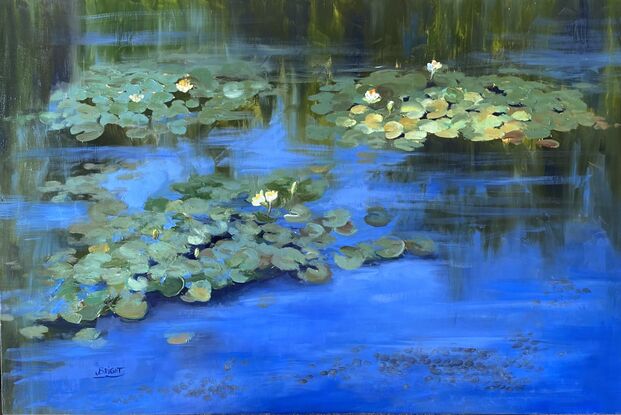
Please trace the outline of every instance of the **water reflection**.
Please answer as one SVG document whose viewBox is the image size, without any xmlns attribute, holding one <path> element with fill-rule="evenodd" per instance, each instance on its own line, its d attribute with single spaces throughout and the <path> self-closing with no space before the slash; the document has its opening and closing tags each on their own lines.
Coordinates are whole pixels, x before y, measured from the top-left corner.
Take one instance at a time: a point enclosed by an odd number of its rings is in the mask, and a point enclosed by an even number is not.
<svg viewBox="0 0 621 415">
<path fill-rule="evenodd" d="M 595 84 L 587 93 L 588 104 L 612 123 L 621 122 L 620 8 L 615 0 L 595 2 L 395 1 L 288 2 L 283 0 L 123 2 L 86 0 L 71 2 L 2 2 L 0 38 L 3 44 L 0 113 L 10 116 L 44 107 L 53 84 L 71 79 L 96 62 L 129 62 L 147 57 L 163 62 L 183 60 L 187 52 L 203 53 L 208 62 L 240 57 L 260 63 L 278 88 L 279 97 L 260 99 L 260 118 L 181 140 L 163 137 L 158 143 L 111 142 L 80 146 L 70 137 L 46 132 L 39 122 L 22 117 L 1 120 L 0 203 L 3 313 L 18 314 L 36 310 L 47 289 L 37 277 L 37 266 L 48 255 L 66 246 L 66 227 L 85 218 L 86 202 L 48 203 L 37 188 L 46 182 L 86 173 L 86 162 L 118 168 L 103 185 L 137 210 L 149 195 L 169 195 L 169 185 L 195 172 L 264 175 L 273 170 L 330 164 L 328 207 L 348 207 L 361 227 L 353 242 L 378 237 L 384 231 L 363 225 L 367 206 L 384 206 L 397 216 L 387 228 L 397 234 L 423 234 L 437 241 L 440 256 L 434 260 L 408 260 L 336 275 L 332 284 L 308 289 L 284 278 L 249 286 L 223 296 L 205 308 L 165 301 L 156 305 L 147 320 L 131 325 L 109 317 L 96 326 L 107 332 L 106 344 L 95 350 L 60 339 L 36 344 L 22 340 L 14 323 L 2 323 L 3 391 L 9 411 L 111 412 L 137 412 L 358 410 L 433 411 L 619 411 L 618 353 L 621 226 L 621 146 L 616 128 L 558 134 L 561 149 L 536 151 L 523 147 L 434 139 L 412 155 L 359 147 L 352 149 L 308 141 L 303 133 L 311 116 L 307 97 L 315 93 L 322 79 L 342 73 L 362 73 L 376 66 L 414 68 L 434 57 L 473 74 L 513 68 L 525 76 Z M 89 375 L 101 362 L 124 365 L 128 374 L 104 391 Z M 171 326 L 198 333 L 187 348 L 174 348 L 162 340 Z M 153 396 L 176 405 L 155 408 Z M 467 353 L 481 356 L 470 370 Z"/>
</svg>

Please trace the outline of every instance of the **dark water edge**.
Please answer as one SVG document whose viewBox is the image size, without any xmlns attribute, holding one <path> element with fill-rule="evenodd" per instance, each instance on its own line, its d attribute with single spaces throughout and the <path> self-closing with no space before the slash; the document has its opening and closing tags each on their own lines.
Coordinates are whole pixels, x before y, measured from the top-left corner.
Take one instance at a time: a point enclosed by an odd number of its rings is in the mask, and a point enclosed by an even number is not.
<svg viewBox="0 0 621 415">
<path fill-rule="evenodd" d="M 309 144 L 298 138 L 309 114 L 307 99 L 324 73 L 361 73 L 379 66 L 418 68 L 433 57 L 472 75 L 514 68 L 524 76 L 570 85 L 578 81 L 595 84 L 585 95 L 589 105 L 611 123 L 621 122 L 621 1 L 484 1 L 186 1 L 52 1 L 32 2 L 8 0 L 0 4 L 0 69 L 0 147 L 1 295 L 3 312 L 36 308 L 41 290 L 34 275 L 38 262 L 65 244 L 67 226 L 86 217 L 85 203 L 52 204 L 42 200 L 36 186 L 77 173 L 84 162 L 135 163 L 135 178 L 128 181 L 113 176 L 105 185 L 137 209 L 149 194 L 164 194 L 170 183 L 183 180 L 192 172 L 228 171 L 232 174 L 266 174 L 275 169 L 335 162 L 327 207 L 347 207 L 360 224 L 367 205 L 382 205 L 396 213 L 392 231 L 422 233 L 438 242 L 438 259 L 409 259 L 334 275 L 332 283 L 312 288 L 283 277 L 223 294 L 204 307 L 173 301 L 155 301 L 146 320 L 130 324 L 108 316 L 97 323 L 106 341 L 91 347 L 60 339 L 35 343 L 21 339 L 14 324 L 2 322 L 3 411 L 19 413 L 386 412 L 524 413 L 528 412 L 605 413 L 621 412 L 620 348 L 621 206 L 621 170 L 619 129 L 595 130 L 584 128 L 555 136 L 562 148 L 536 151 L 499 144 L 435 139 L 413 154 Z M 264 109 L 264 121 L 249 128 L 213 131 L 207 136 L 145 144 L 104 142 L 89 146 L 46 132 L 41 125 L 18 115 L 42 109 L 54 84 L 68 81 L 96 62 L 127 62 L 148 56 L 164 61 L 200 50 L 215 61 L 236 57 L 261 63 L 277 82 L 285 68 L 287 93 Z M 164 336 L 171 331 L 196 333 L 190 344 L 170 346 Z M 102 379 L 93 377 L 103 367 L 123 367 L 123 377 Z M 377 229 L 360 226 L 360 240 L 381 236 Z"/>
</svg>

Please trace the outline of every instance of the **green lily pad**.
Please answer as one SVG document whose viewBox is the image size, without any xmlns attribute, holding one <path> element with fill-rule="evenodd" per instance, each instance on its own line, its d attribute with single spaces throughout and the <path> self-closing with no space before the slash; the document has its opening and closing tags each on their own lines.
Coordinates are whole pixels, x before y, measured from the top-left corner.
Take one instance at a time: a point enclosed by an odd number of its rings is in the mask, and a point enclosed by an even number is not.
<svg viewBox="0 0 621 415">
<path fill-rule="evenodd" d="M 356 247 L 350 246 L 344 246 L 339 249 L 340 255 L 335 253 L 334 258 L 335 263 L 341 268 L 345 270 L 353 270 L 358 268 L 362 266 L 366 259 L 364 252 L 360 249 Z"/>
<path fill-rule="evenodd" d="M 519 121 L 530 121 L 531 119 L 531 115 L 525 111 L 521 110 L 518 110 L 511 114 L 511 117 Z"/>
<path fill-rule="evenodd" d="M 232 268 L 236 268 L 243 272 L 250 271 L 255 271 L 259 267 L 260 263 L 260 258 L 258 253 L 255 249 L 249 248 L 243 248 L 236 252 L 229 258 L 225 261 L 228 266 Z"/>
<path fill-rule="evenodd" d="M 357 231 L 356 227 L 355 227 L 351 221 L 348 221 L 345 225 L 335 228 L 334 229 L 335 232 L 341 235 L 346 236 L 350 236 L 356 233 Z"/>
<path fill-rule="evenodd" d="M 182 135 L 186 133 L 187 129 L 185 120 L 181 119 L 173 121 L 172 121 L 168 123 L 167 124 L 168 129 L 174 134 L 178 135 Z"/>
<path fill-rule="evenodd" d="M 343 209 L 335 209 L 326 212 L 322 221 L 322 225 L 326 227 L 335 228 L 345 226 L 350 219 L 350 214 L 347 210 Z"/>
<path fill-rule="evenodd" d="M 405 241 L 406 247 L 408 251 L 414 255 L 419 256 L 424 258 L 429 257 L 435 257 L 437 254 L 437 249 L 436 245 L 434 241 L 428 238 L 422 237 L 416 237 Z"/>
<path fill-rule="evenodd" d="M 305 256 L 298 250 L 290 247 L 286 247 L 276 251 L 272 257 L 271 262 L 274 266 L 281 270 L 286 271 L 291 271 L 299 269 L 300 264 L 304 264 L 306 260 Z"/>
<path fill-rule="evenodd" d="M 98 318 L 102 313 L 110 296 L 107 290 L 102 290 L 90 293 L 82 302 L 82 307 L 78 312 L 82 317 L 82 321 L 92 321 Z"/>
<path fill-rule="evenodd" d="M 99 331 L 94 328 L 84 328 L 79 331 L 74 335 L 73 340 L 78 341 L 84 342 L 85 341 L 93 341 L 99 338 L 101 334 Z"/>
<path fill-rule="evenodd" d="M 309 237 L 313 239 L 321 237 L 326 231 L 323 226 L 317 223 L 314 223 L 310 222 L 305 225 L 301 232 L 304 235 Z"/>
<path fill-rule="evenodd" d="M 211 299 L 211 295 L 212 289 L 210 282 L 206 280 L 199 281 L 193 282 L 185 296 L 181 297 L 186 301 L 192 302 L 194 301 L 203 302 L 207 302 Z"/>
<path fill-rule="evenodd" d="M 394 121 L 388 121 L 384 126 L 384 130 L 386 139 L 392 140 L 398 137 L 403 134 L 404 129 L 403 125 L 398 122 Z"/>
<path fill-rule="evenodd" d="M 320 263 L 309 264 L 309 266 L 304 270 L 300 270 L 298 273 L 298 278 L 304 281 L 312 283 L 321 283 L 325 282 L 331 278 L 332 274 L 331 270 L 326 264 Z"/>
<path fill-rule="evenodd" d="M 42 339 L 46 336 L 44 335 L 49 331 L 48 327 L 41 325 L 33 325 L 35 326 L 30 326 L 19 329 L 20 334 L 25 337 L 29 339 Z"/>
<path fill-rule="evenodd" d="M 312 212 L 307 207 L 301 204 L 298 204 L 291 207 L 288 213 L 284 214 L 284 219 L 289 222 L 296 223 L 301 223 L 306 222 L 312 218 Z"/>
<path fill-rule="evenodd" d="M 137 293 L 135 294 L 130 294 L 122 296 L 119 299 L 114 305 L 112 309 L 114 313 L 123 318 L 131 320 L 135 320 L 142 319 L 146 314 L 148 306 L 144 299 L 143 295 Z"/>
<path fill-rule="evenodd" d="M 405 249 L 405 243 L 402 239 L 385 237 L 375 241 L 375 245 L 379 248 L 376 250 L 376 254 L 382 258 L 389 259 L 396 258 L 402 255 Z"/>
<path fill-rule="evenodd" d="M 172 276 L 168 276 L 163 278 L 159 285 L 158 289 L 161 294 L 167 297 L 173 297 L 179 294 L 183 289 L 185 285 L 183 278 L 179 277 Z"/>
<path fill-rule="evenodd" d="M 388 212 L 386 209 L 380 206 L 375 206 L 367 208 L 367 213 L 364 218 L 365 222 L 370 225 L 376 227 L 382 227 L 387 225 L 392 220 L 392 216 Z"/>
</svg>

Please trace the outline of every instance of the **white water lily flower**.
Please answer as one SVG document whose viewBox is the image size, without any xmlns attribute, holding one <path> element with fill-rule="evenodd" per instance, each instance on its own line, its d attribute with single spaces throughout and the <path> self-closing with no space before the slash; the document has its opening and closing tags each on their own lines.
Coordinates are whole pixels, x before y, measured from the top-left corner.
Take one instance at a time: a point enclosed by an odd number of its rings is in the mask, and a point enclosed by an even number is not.
<svg viewBox="0 0 621 415">
<path fill-rule="evenodd" d="M 257 207 L 260 206 L 261 206 L 266 203 L 266 198 L 264 193 L 262 189 L 259 193 L 255 194 L 251 201 L 252 205 Z"/>
<path fill-rule="evenodd" d="M 431 73 L 430 79 L 432 79 L 435 72 L 442 68 L 443 64 L 435 60 L 430 61 L 432 62 L 427 63 L 426 67 L 427 71 Z"/>
<path fill-rule="evenodd" d="M 195 86 L 191 83 L 189 79 L 185 78 L 183 78 L 176 83 L 176 87 L 178 91 L 185 93 L 186 93 L 194 87 Z"/>
<path fill-rule="evenodd" d="M 278 191 L 271 191 L 269 190 L 265 192 L 265 197 L 266 201 L 270 203 L 274 201 L 278 198 Z"/>
<path fill-rule="evenodd" d="M 141 101 L 144 97 L 144 95 L 142 94 L 131 94 L 133 95 L 129 95 L 129 99 L 133 102 L 137 103 Z"/>
<path fill-rule="evenodd" d="M 366 92 L 363 98 L 363 100 L 369 104 L 373 104 L 378 102 L 381 100 L 381 96 L 374 87 Z"/>
</svg>

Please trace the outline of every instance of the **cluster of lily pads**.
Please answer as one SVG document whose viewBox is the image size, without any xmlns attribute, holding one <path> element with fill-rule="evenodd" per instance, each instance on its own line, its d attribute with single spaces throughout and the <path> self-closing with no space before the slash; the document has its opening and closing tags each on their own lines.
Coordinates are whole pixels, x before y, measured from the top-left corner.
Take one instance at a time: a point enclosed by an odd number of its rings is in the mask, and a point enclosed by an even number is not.
<svg viewBox="0 0 621 415">
<path fill-rule="evenodd" d="M 51 111 L 40 114 L 40 119 L 52 130 L 68 130 L 80 141 L 92 141 L 102 136 L 107 129 L 120 128 L 128 138 L 139 139 L 167 132 L 183 136 L 190 125 L 211 125 L 219 121 L 241 120 L 251 118 L 253 114 L 249 110 L 256 96 L 267 93 L 271 88 L 268 82 L 257 76 L 250 76 L 243 79 L 210 72 L 209 68 L 201 67 L 188 70 L 174 69 L 169 73 L 147 68 L 100 65 L 82 73 L 79 82 L 71 83 L 68 88 L 55 91 L 50 98 Z"/>
<path fill-rule="evenodd" d="M 335 138 L 345 145 L 367 144 L 377 148 L 391 145 L 399 150 L 411 151 L 422 146 L 429 135 L 445 138 L 461 137 L 473 141 L 501 140 L 507 143 L 519 144 L 529 139 L 549 147 L 554 147 L 552 140 L 544 140 L 551 136 L 553 131 L 566 132 L 581 126 L 591 127 L 602 121 L 587 106 L 578 90 L 557 87 L 543 82 L 526 80 L 515 76 L 468 76 L 459 72 L 439 72 L 429 80 L 422 73 L 393 70 L 380 70 L 360 79 L 341 79 L 320 88 L 320 92 L 308 98 L 314 102 L 310 110 L 317 115 L 318 122 L 308 125 L 306 133 L 308 138 L 315 139 Z M 428 69 L 433 74 L 441 67 L 437 61 L 436 66 Z"/>
<path fill-rule="evenodd" d="M 371 262 L 401 257 L 409 247 L 412 253 L 421 255 L 425 248 L 418 242 L 389 237 L 352 246 L 343 246 L 334 253 L 335 234 L 349 236 L 357 231 L 347 210 L 335 209 L 316 214 L 304 203 L 320 199 L 329 184 L 325 176 L 309 174 L 296 177 L 281 175 L 263 180 L 260 187 L 252 178 L 232 178 L 218 174 L 191 177 L 187 182 L 174 184 L 172 188 L 181 195 L 179 199 L 155 198 L 149 199 L 140 213 L 126 214 L 126 205 L 93 183 L 103 177 L 104 173 L 93 173 L 94 179 L 69 178 L 65 185 L 49 181 L 41 190 L 57 200 L 76 199 L 89 199 L 93 201 L 89 209 L 90 221 L 70 226 L 70 247 L 51 256 L 44 265 L 43 274 L 56 282 L 46 320 L 62 319 L 73 324 L 84 324 L 110 312 L 126 319 L 142 319 L 148 311 L 147 295 L 178 297 L 185 302 L 206 302 L 211 299 L 212 291 L 288 273 L 304 282 L 318 283 L 331 279 L 330 252 L 339 267 L 350 270 Z M 370 226 L 384 226 L 392 219 L 384 208 L 374 207 L 369 210 L 365 220 Z M 24 335 L 30 335 L 32 329 L 40 339 L 48 331 L 45 325 L 27 327 Z"/>
</svg>

